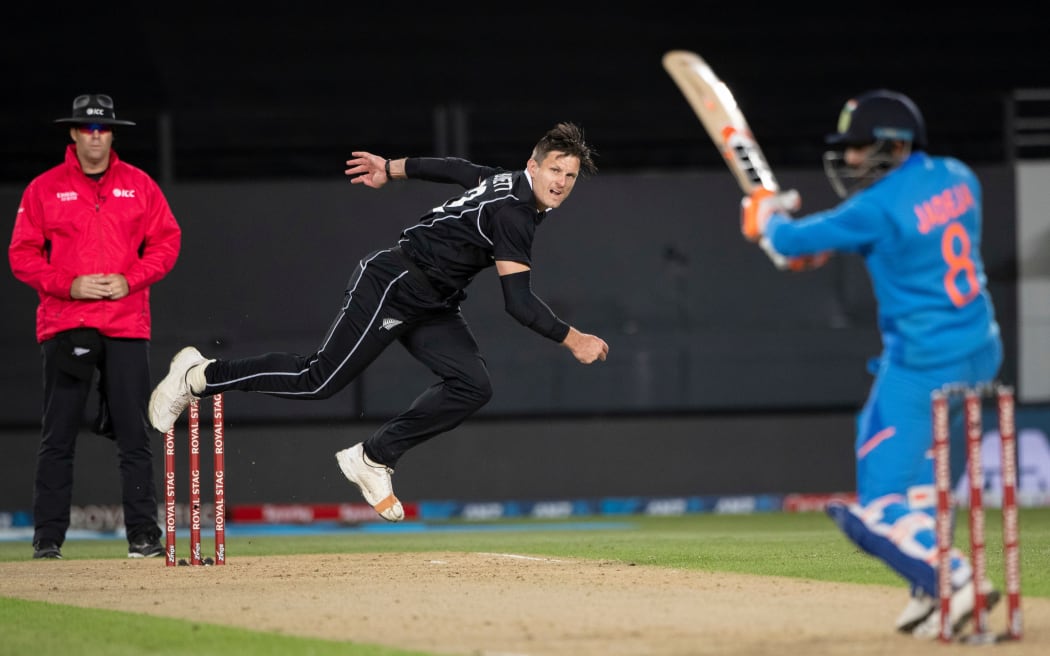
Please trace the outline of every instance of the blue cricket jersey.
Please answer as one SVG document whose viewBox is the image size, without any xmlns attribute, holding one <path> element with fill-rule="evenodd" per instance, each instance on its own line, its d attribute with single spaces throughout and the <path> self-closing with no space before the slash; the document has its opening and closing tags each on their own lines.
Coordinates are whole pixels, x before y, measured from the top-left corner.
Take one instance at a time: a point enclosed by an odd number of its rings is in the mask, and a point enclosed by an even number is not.
<svg viewBox="0 0 1050 656">
<path fill-rule="evenodd" d="M 870 187 L 855 194 L 836 207 L 794 220 L 778 213 L 770 219 L 765 233 L 775 250 L 788 257 L 831 251 L 857 253 L 864 258 L 878 306 L 878 322 L 886 358 L 911 367 L 935 366 L 967 356 L 1000 339 L 981 256 L 982 192 L 978 179 L 970 168 L 955 158 L 935 157 L 919 151 Z"/>
</svg>

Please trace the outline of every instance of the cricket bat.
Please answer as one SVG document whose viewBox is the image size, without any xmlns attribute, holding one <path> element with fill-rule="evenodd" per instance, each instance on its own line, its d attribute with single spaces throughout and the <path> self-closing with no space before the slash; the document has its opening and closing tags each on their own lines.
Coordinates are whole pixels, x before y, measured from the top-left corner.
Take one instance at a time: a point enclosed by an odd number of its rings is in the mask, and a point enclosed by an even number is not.
<svg viewBox="0 0 1050 656">
<path fill-rule="evenodd" d="M 663 66 L 685 97 L 720 152 L 743 192 L 748 195 L 757 187 L 764 187 L 774 192 L 781 190 L 731 91 L 704 60 L 694 52 L 683 50 L 671 50 L 663 56 Z"/>
<path fill-rule="evenodd" d="M 730 89 L 698 54 L 684 50 L 671 50 L 663 55 L 663 66 L 687 100 L 721 154 L 744 194 L 750 196 L 755 189 L 764 188 L 774 193 L 780 193 L 780 187 L 767 161 Z M 809 256 L 786 258 L 768 249 L 767 253 L 778 268 L 794 271 L 803 271 L 818 268 L 828 261 L 831 253 L 825 252 Z M 769 243 L 763 239 L 760 245 L 766 250 Z"/>
</svg>

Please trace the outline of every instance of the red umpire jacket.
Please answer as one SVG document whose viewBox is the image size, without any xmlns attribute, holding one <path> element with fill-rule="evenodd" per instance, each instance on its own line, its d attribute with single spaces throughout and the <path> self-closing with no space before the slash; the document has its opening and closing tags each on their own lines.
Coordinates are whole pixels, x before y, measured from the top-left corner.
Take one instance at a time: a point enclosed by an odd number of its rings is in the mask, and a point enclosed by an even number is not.
<svg viewBox="0 0 1050 656">
<path fill-rule="evenodd" d="M 121 161 L 114 150 L 110 152 L 109 168 L 98 182 L 83 173 L 73 144 L 68 145 L 63 163 L 34 178 L 25 190 L 18 212 L 8 253 L 14 277 L 36 289 L 40 302 L 37 310 L 36 337 L 40 343 L 63 331 L 76 328 L 94 327 L 107 337 L 149 339 L 151 332 L 149 289 L 173 268 L 181 248 L 181 232 L 166 199 L 156 182 L 141 169 Z M 117 300 L 72 300 L 70 290 L 75 276 L 93 274 L 123 274 L 129 286 L 129 295 Z"/>
</svg>

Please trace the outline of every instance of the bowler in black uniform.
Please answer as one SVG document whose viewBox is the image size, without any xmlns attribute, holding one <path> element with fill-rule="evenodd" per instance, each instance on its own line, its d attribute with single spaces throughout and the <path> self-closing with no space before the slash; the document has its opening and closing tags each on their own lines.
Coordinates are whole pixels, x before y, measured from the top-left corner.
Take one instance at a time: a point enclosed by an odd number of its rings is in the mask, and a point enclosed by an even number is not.
<svg viewBox="0 0 1050 656">
<path fill-rule="evenodd" d="M 569 196 L 582 172 L 595 173 L 592 149 L 585 142 L 580 127 L 562 122 L 546 133 L 535 146 L 523 170 L 510 171 L 478 165 L 459 158 L 406 158 L 390 160 L 359 150 L 346 163 L 351 182 L 378 189 L 391 180 L 406 178 L 459 184 L 468 191 L 429 211 L 414 225 L 404 230 L 395 246 L 370 253 L 361 259 L 347 286 L 339 313 L 316 352 L 306 356 L 290 353 L 269 353 L 241 359 L 206 359 L 195 347 L 186 347 L 174 356 L 168 373 L 153 391 L 149 407 L 151 424 L 162 434 L 170 429 L 192 399 L 237 389 L 295 399 L 325 399 L 345 388 L 395 339 L 441 379 L 426 389 L 407 410 L 387 422 L 368 439 L 335 454 L 341 470 L 382 517 L 394 522 L 404 519 L 403 507 L 392 491 L 391 475 L 399 459 L 411 448 L 462 423 L 491 399 L 491 381 L 476 341 L 459 308 L 465 289 L 479 272 L 494 265 L 500 278 L 507 312 L 524 325 L 568 349 L 584 365 L 607 358 L 609 346 L 602 338 L 581 332 L 559 319 L 531 289 L 532 247 L 535 231 L 550 211 L 559 207 Z"/>
</svg>

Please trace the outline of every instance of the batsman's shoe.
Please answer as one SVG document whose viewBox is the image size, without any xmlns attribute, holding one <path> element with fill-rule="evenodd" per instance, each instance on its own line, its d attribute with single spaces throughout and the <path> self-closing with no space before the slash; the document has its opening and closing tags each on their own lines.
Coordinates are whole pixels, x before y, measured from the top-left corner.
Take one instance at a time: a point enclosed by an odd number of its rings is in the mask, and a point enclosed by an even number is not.
<svg viewBox="0 0 1050 656">
<path fill-rule="evenodd" d="M 908 634 L 912 633 L 916 627 L 938 608 L 937 599 L 919 590 L 913 590 L 908 603 L 896 620 L 895 627 L 897 631 Z"/>
<path fill-rule="evenodd" d="M 971 579 L 966 584 L 955 590 L 950 600 L 949 623 L 952 636 L 957 636 L 964 627 L 972 618 L 975 605 L 974 583 Z M 913 637 L 929 640 L 939 638 L 941 625 L 941 615 L 937 608 L 924 620 L 917 625 L 912 633 Z M 985 595 L 987 609 L 991 611 L 998 602 L 1001 595 L 999 591 L 989 587 Z"/>
<path fill-rule="evenodd" d="M 208 362 L 195 347 L 185 347 L 172 358 L 168 373 L 155 388 L 151 395 L 148 408 L 150 421 L 154 428 L 161 433 L 167 433 L 174 425 L 177 419 L 187 407 L 194 396 L 187 380 L 187 373 L 193 366 Z"/>
<path fill-rule="evenodd" d="M 337 452 L 336 457 L 339 467 L 346 478 L 357 486 L 368 503 L 385 519 L 392 522 L 404 520 L 404 511 L 401 502 L 394 496 L 391 477 L 393 473 L 393 469 L 372 461 L 364 452 L 362 442 L 351 447 Z"/>
</svg>

